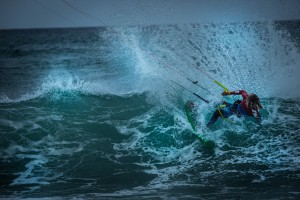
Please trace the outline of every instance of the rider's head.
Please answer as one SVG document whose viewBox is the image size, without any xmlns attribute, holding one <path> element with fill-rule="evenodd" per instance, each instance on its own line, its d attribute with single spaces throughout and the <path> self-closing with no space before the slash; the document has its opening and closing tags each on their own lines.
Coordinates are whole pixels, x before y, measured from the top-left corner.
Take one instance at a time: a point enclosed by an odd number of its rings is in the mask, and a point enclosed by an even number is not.
<svg viewBox="0 0 300 200">
<path fill-rule="evenodd" d="M 247 103 L 246 101 L 248 108 L 253 109 L 262 109 L 262 105 L 261 105 L 259 97 L 255 94 L 249 94 L 251 95 L 247 96 Z"/>
</svg>

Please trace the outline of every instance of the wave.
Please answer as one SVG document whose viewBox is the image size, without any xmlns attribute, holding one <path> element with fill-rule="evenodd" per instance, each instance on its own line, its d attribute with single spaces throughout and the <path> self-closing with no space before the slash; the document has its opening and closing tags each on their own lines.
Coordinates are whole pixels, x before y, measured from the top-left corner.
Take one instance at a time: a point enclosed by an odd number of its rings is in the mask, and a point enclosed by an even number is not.
<svg viewBox="0 0 300 200">
<path fill-rule="evenodd" d="M 110 96 L 129 97 L 133 95 L 140 95 L 148 91 L 141 89 L 124 89 L 117 87 L 114 88 L 110 80 L 106 81 L 86 81 L 76 76 L 71 75 L 67 73 L 63 75 L 48 76 L 38 88 L 33 91 L 24 94 L 17 98 L 10 98 L 3 94 L 0 98 L 0 103 L 15 103 L 27 101 L 40 98 L 45 98 L 51 101 L 61 100 L 65 98 L 75 98 L 79 95 L 106 96 Z"/>
</svg>

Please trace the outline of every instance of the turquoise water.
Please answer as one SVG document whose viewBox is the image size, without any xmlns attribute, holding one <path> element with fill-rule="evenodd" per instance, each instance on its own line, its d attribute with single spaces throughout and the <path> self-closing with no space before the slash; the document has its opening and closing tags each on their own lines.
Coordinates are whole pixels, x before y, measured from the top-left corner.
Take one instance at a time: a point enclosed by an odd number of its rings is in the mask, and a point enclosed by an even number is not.
<svg viewBox="0 0 300 200">
<path fill-rule="evenodd" d="M 17 199 L 32 198 L 82 199 L 116 198 L 139 199 L 143 198 L 242 199 L 296 199 L 300 197 L 299 179 L 300 171 L 300 134 L 299 65 L 299 22 L 251 22 L 238 24 L 215 24 L 75 29 L 23 30 L 1 31 L 0 66 L 1 73 L 0 92 L 0 132 L 1 136 L 0 147 L 1 168 L 0 179 L 0 197 Z M 263 119 L 261 128 L 251 119 L 230 118 L 231 122 L 219 120 L 207 133 L 207 137 L 215 142 L 216 146 L 213 150 L 205 148 L 193 134 L 184 112 L 184 103 L 188 100 L 194 101 L 198 106 L 197 118 L 201 127 L 207 123 L 217 104 L 224 100 L 233 101 L 239 97 L 221 97 L 222 88 L 194 67 L 200 67 L 211 76 L 225 84 L 231 90 L 243 89 L 257 94 L 261 97 L 264 108 L 261 112 Z M 172 81 L 174 81 L 211 101 L 208 105 Z M 191 84 L 186 78 L 196 80 L 211 93 Z"/>
</svg>

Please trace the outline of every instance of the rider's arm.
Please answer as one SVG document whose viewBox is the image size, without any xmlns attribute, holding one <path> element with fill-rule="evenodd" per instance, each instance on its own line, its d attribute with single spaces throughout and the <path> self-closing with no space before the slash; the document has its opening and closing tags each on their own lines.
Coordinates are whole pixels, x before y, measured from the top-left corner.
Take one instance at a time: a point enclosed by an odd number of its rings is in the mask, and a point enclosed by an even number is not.
<svg viewBox="0 0 300 200">
<path fill-rule="evenodd" d="M 223 92 L 222 94 L 223 96 L 232 95 L 242 95 L 243 99 L 245 99 L 248 95 L 246 91 L 244 90 L 235 90 L 237 91 L 227 92 Z"/>
</svg>

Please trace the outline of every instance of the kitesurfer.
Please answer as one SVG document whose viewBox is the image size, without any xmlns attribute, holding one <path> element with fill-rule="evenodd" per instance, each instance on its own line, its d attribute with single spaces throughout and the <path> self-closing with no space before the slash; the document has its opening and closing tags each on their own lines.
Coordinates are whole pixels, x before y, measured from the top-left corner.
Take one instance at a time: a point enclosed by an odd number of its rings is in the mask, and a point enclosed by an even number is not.
<svg viewBox="0 0 300 200">
<path fill-rule="evenodd" d="M 261 105 L 259 97 L 255 94 L 249 94 L 244 90 L 239 90 L 231 92 L 227 91 L 225 91 L 221 94 L 224 96 L 231 95 L 242 95 L 243 99 L 242 101 L 240 100 L 235 101 L 233 104 L 224 101 L 222 105 L 215 111 L 207 125 L 208 128 L 212 126 L 217 120 L 220 116 L 223 118 L 227 118 L 235 114 L 239 117 L 242 116 L 253 116 L 257 121 L 260 126 L 261 124 L 261 117 L 259 113 L 259 109 L 262 109 L 262 105 Z"/>
</svg>

